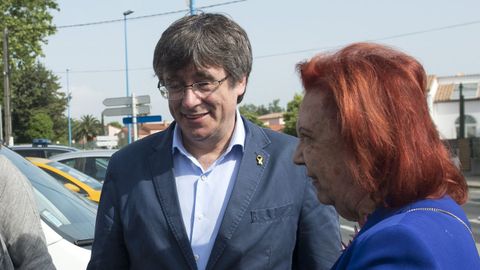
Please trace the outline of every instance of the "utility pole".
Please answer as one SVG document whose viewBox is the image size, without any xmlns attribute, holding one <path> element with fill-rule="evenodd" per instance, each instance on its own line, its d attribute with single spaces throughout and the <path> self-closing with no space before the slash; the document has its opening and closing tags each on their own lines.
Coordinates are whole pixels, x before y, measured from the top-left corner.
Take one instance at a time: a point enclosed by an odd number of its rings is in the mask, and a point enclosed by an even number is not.
<svg viewBox="0 0 480 270">
<path fill-rule="evenodd" d="M 458 139 L 462 139 L 465 138 L 465 114 L 464 109 L 465 111 L 464 105 L 463 86 L 463 85 L 461 82 L 459 85 L 459 128 Z"/>
<path fill-rule="evenodd" d="M 5 26 L 3 33 L 3 64 L 4 70 L 3 68 L 4 82 L 4 109 L 5 129 L 4 127 L 5 136 L 4 136 L 6 144 L 9 145 L 13 144 L 12 131 L 11 115 L 10 100 L 9 77 L 10 76 L 8 56 L 8 30 Z"/>
</svg>

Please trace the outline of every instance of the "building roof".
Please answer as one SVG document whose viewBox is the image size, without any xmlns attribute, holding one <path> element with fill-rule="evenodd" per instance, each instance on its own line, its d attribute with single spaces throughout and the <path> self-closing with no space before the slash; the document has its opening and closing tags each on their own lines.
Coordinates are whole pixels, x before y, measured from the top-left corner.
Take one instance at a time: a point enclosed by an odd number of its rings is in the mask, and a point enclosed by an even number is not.
<svg viewBox="0 0 480 270">
<path fill-rule="evenodd" d="M 434 102 L 445 101 L 447 101 L 451 99 L 452 94 L 454 90 L 454 84 L 444 84 L 442 85 L 438 85 L 438 87 L 434 100 Z"/>
<path fill-rule="evenodd" d="M 266 120 L 270 119 L 283 118 L 283 114 L 285 113 L 281 112 L 276 112 L 278 113 L 273 113 L 262 115 L 257 118 L 260 120 Z"/>
</svg>

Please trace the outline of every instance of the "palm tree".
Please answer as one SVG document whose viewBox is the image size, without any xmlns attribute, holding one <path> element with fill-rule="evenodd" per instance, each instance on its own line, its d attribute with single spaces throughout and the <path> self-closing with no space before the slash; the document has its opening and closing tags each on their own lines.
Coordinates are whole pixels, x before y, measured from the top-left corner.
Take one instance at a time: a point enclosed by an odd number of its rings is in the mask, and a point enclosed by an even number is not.
<svg viewBox="0 0 480 270">
<path fill-rule="evenodd" d="M 76 141 L 82 141 L 82 144 L 85 144 L 85 142 L 89 142 L 93 140 L 97 135 L 101 133 L 102 129 L 102 126 L 99 120 L 97 119 L 92 115 L 86 115 L 82 116 L 80 121 L 74 121 L 74 126 L 73 130 L 74 134 L 74 137 Z"/>
</svg>

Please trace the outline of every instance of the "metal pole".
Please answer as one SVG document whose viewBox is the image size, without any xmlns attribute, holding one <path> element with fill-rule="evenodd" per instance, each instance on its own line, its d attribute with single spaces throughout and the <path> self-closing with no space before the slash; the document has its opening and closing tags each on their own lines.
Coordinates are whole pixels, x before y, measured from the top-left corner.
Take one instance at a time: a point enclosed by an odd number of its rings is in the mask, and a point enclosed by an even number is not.
<svg viewBox="0 0 480 270">
<path fill-rule="evenodd" d="M 133 141 L 136 141 L 137 139 L 137 100 L 134 93 L 132 93 L 132 117 L 133 135 Z"/>
<path fill-rule="evenodd" d="M 3 56 L 4 72 L 3 70 L 4 78 L 4 108 L 5 126 L 4 130 L 5 134 L 4 138 L 6 142 L 6 144 L 10 146 L 13 142 L 12 133 L 11 111 L 10 102 L 10 95 L 9 80 L 10 74 L 9 67 L 8 54 L 9 56 L 8 49 L 8 30 L 5 26 L 3 33 Z"/>
<path fill-rule="evenodd" d="M 128 69 L 128 56 L 127 37 L 127 16 L 133 13 L 134 12 L 130 10 L 126 10 L 128 11 L 123 12 L 124 18 L 124 33 L 125 53 L 125 68 L 126 88 L 126 97 L 129 97 L 130 95 L 129 88 Z M 128 143 L 131 143 L 132 139 L 131 138 L 131 128 L 129 124 L 128 127 Z"/>
<path fill-rule="evenodd" d="M 463 89 L 463 85 L 464 84 L 460 83 L 459 88 L 459 107 L 460 105 L 459 111 L 460 109 L 459 116 L 459 131 L 458 138 L 461 139 L 465 138 L 465 121 L 464 102 Z"/>
<path fill-rule="evenodd" d="M 68 144 L 71 148 L 72 140 L 72 136 L 71 121 L 70 104 L 71 98 L 71 94 L 69 86 L 69 69 L 66 69 L 66 73 L 67 89 L 67 98 L 68 120 Z"/>
<path fill-rule="evenodd" d="M 192 0 L 189 0 L 189 3 L 190 15 L 195 15 L 196 13 L 195 8 L 195 4 L 194 2 L 196 1 Z"/>
</svg>

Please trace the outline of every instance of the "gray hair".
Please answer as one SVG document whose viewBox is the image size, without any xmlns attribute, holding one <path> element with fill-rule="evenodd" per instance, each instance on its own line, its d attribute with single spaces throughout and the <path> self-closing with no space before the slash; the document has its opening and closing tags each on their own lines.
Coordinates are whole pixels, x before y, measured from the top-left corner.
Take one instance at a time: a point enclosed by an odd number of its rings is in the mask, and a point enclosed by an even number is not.
<svg viewBox="0 0 480 270">
<path fill-rule="evenodd" d="M 195 68 L 218 67 L 222 67 L 230 77 L 230 81 L 232 85 L 240 81 L 245 77 L 248 80 L 252 65 L 252 52 L 250 43 L 247 34 L 237 23 L 223 15 L 219 14 L 204 13 L 202 14 L 186 16 L 176 21 L 165 30 L 157 44 L 154 52 L 153 67 L 155 72 L 159 79 L 163 85 L 165 73 L 174 73 L 192 64 Z M 238 97 L 237 103 L 240 103 L 244 95 Z"/>
</svg>

